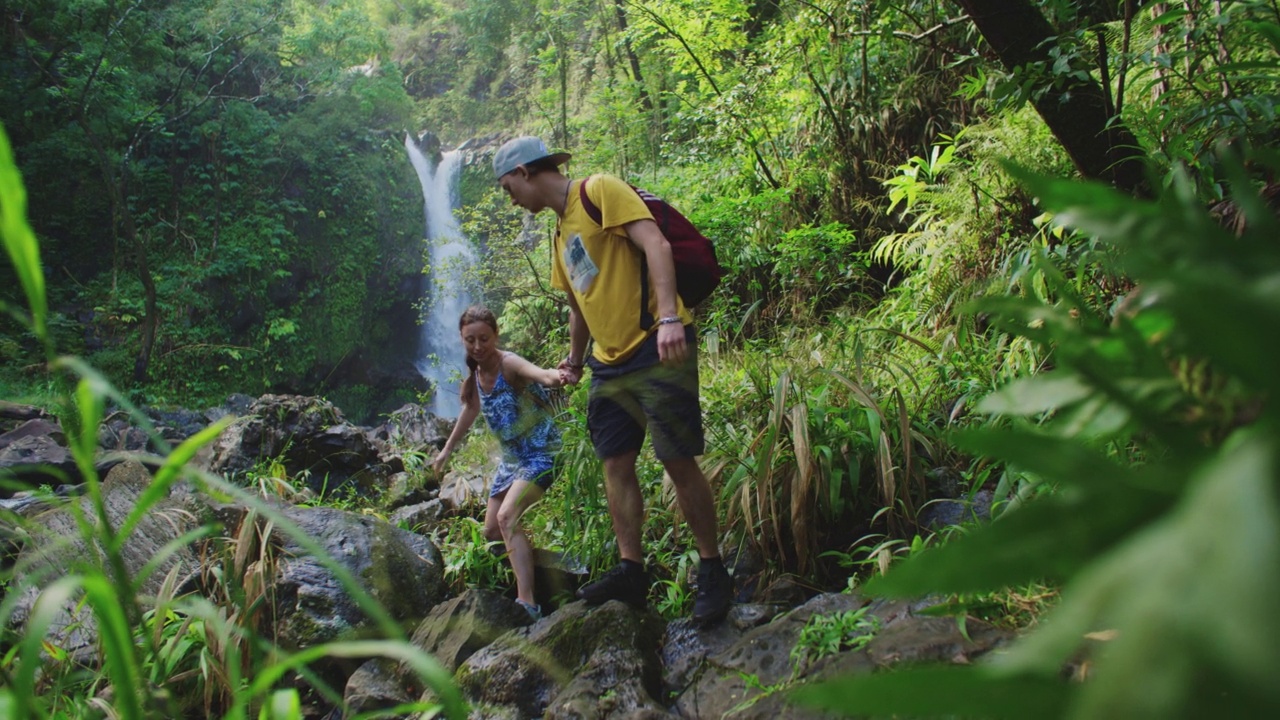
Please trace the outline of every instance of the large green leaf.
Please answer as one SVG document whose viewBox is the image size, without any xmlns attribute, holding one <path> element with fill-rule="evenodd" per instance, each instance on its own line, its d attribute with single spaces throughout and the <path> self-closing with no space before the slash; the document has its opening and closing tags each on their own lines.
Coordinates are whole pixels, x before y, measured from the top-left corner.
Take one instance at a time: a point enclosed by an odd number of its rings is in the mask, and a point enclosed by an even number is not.
<svg viewBox="0 0 1280 720">
<path fill-rule="evenodd" d="M 1002 460 L 1065 486 L 1075 486 L 1101 492 L 1114 491 L 1126 486 L 1136 488 L 1140 486 L 1139 473 L 1130 467 L 1120 465 L 1092 448 L 1080 442 L 1052 436 L 1026 429 L 979 429 L 955 432 L 952 436 L 957 446 L 979 455 Z"/>
<path fill-rule="evenodd" d="M 1055 410 L 1082 401 L 1096 390 L 1077 374 L 1069 370 L 1059 370 L 1040 375 L 1017 378 L 982 399 L 976 409 L 980 412 L 994 414 L 1029 416 Z"/>
<path fill-rule="evenodd" d="M 867 593 L 903 597 L 940 593 L 967 593 L 993 591 L 1038 580 L 1065 580 L 1131 531 L 1158 515 L 1169 500 L 1153 493 L 1123 492 L 1106 493 L 1067 490 L 1035 500 L 937 548 L 909 558 L 885 575 L 869 580 L 865 586 Z"/>
<path fill-rule="evenodd" d="M 26 193 L 6 134 L 0 126 L 0 237 L 26 296 L 31 313 L 32 329 L 43 344 L 49 347 L 46 327 L 47 309 L 44 279 L 37 240 L 27 221 L 26 210 Z"/>
<path fill-rule="evenodd" d="M 1011 676 L 999 674 L 984 666 L 949 667 L 943 666 L 902 669 L 892 672 L 844 678 L 801 687 L 788 695 L 796 703 L 846 716 L 898 716 L 904 714 L 920 717 L 946 717 L 963 716 L 1038 720 L 1062 715 L 1069 697 L 1069 685 L 1052 675 Z"/>
<path fill-rule="evenodd" d="M 1280 708 L 1280 642 L 1280 617 L 1275 610 L 1280 591 L 1280 475 L 1275 428 L 1257 428 L 1227 446 L 1222 455 L 1197 473 L 1190 490 L 1172 513 L 1139 532 L 1091 565 L 1065 588 L 1061 605 L 1044 618 L 1037 630 L 997 662 L 1012 673 L 1051 672 L 1080 648 L 1084 634 L 1107 629 L 1118 633 L 1098 654 L 1095 677 L 1083 687 L 1071 716 L 1081 718 L 1138 718 L 1195 717 L 1186 707 L 1216 707 L 1221 716 L 1260 717 L 1257 711 Z M 1227 708 L 1250 712 L 1236 715 Z"/>
</svg>

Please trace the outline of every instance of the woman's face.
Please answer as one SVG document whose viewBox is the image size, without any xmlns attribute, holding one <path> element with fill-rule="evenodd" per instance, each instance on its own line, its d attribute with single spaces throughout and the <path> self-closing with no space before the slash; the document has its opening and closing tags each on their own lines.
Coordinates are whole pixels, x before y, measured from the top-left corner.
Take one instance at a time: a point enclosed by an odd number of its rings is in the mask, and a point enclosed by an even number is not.
<svg viewBox="0 0 1280 720">
<path fill-rule="evenodd" d="M 476 321 L 463 326 L 460 332 L 463 343 L 469 356 L 479 363 L 484 364 L 497 349 L 498 341 L 498 334 L 488 323 L 481 321 Z"/>
</svg>

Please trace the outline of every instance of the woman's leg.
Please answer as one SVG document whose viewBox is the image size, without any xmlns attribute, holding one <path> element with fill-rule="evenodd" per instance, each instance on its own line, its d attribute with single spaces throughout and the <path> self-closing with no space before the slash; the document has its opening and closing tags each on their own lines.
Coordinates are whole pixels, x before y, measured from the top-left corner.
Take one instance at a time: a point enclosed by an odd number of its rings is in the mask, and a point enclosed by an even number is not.
<svg viewBox="0 0 1280 720">
<path fill-rule="evenodd" d="M 488 499 L 485 513 L 484 526 L 483 532 L 486 539 L 490 541 L 500 541 L 504 539 L 499 526 L 499 512 L 505 498 L 509 493 L 509 490 L 495 495 L 491 495 Z"/>
<path fill-rule="evenodd" d="M 532 548 L 520 521 L 522 514 L 543 496 L 544 490 L 537 485 L 522 479 L 516 479 L 506 493 L 496 513 L 497 522 L 502 538 L 506 545 L 510 561 L 516 578 L 517 594 L 519 599 L 531 605 L 536 604 L 534 598 L 534 562 Z"/>
</svg>

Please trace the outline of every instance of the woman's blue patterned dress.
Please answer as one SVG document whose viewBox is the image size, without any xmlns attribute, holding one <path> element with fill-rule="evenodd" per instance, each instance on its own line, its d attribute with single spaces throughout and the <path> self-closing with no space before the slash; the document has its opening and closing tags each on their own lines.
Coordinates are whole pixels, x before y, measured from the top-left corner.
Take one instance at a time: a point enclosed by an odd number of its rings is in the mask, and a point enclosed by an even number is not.
<svg viewBox="0 0 1280 720">
<path fill-rule="evenodd" d="M 538 485 L 545 490 L 553 480 L 554 458 L 561 445 L 560 432 L 549 411 L 550 399 L 547 389 L 540 384 L 528 383 L 524 392 L 519 392 L 507 382 L 500 366 L 492 391 L 487 392 L 478 387 L 482 411 L 487 423 L 499 440 L 503 457 L 494 477 L 490 494 L 496 496 L 506 491 L 515 479 L 519 478 Z"/>
</svg>

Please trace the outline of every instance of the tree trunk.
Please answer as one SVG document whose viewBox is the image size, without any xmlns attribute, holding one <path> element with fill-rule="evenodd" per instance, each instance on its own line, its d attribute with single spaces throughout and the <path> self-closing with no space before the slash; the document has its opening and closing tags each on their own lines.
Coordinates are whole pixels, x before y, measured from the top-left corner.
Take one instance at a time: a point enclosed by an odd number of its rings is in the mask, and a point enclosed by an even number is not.
<svg viewBox="0 0 1280 720">
<path fill-rule="evenodd" d="M 1036 108 L 1081 174 L 1089 178 L 1104 180 L 1125 191 L 1134 193 L 1143 191 L 1145 178 L 1141 149 L 1132 133 L 1120 122 L 1111 123 L 1105 95 L 1100 85 L 1091 78 L 1081 79 L 1072 77 L 1057 86 L 1047 88 L 1035 103 Z M 1051 39 L 1058 34 L 1041 13 L 1029 0 L 957 0 L 1006 68 L 1010 70 L 1035 64 L 1049 67 L 1053 64 L 1049 54 Z"/>
<path fill-rule="evenodd" d="M 643 109 L 647 112 L 653 112 L 653 103 L 645 87 L 639 60 L 627 34 L 627 23 L 624 5 L 624 0 L 615 0 L 616 21 L 622 37 L 623 49 L 628 60 L 630 67 L 633 81 L 636 86 L 637 95 Z"/>
</svg>

